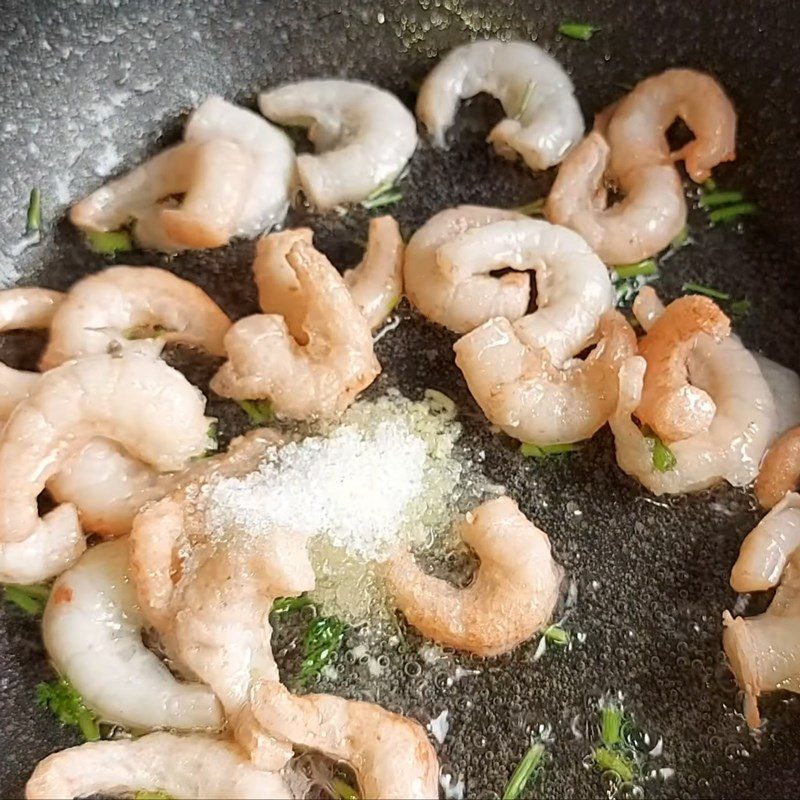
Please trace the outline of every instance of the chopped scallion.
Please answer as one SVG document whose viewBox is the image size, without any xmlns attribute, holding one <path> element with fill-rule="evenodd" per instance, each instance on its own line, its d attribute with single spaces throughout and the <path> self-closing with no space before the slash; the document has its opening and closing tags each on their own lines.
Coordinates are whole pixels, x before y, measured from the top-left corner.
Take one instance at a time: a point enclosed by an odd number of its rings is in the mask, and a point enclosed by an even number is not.
<svg viewBox="0 0 800 800">
<path fill-rule="evenodd" d="M 614 774 L 623 782 L 632 782 L 634 775 L 633 768 L 630 761 L 626 757 L 620 753 L 604 747 L 599 747 L 593 751 L 594 761 L 598 769 L 604 772 L 610 772 Z"/>
<path fill-rule="evenodd" d="M 704 295 L 711 298 L 724 301 L 729 301 L 731 298 L 730 294 L 726 293 L 704 285 L 690 282 L 686 282 L 681 286 L 681 291 Z"/>
<path fill-rule="evenodd" d="M 652 276 L 658 273 L 657 263 L 654 259 L 650 258 L 633 264 L 613 266 L 613 269 L 618 279 L 626 279 L 638 276 Z"/>
<path fill-rule="evenodd" d="M 357 791 L 348 783 L 343 779 L 335 776 L 330 782 L 330 788 L 336 800 L 360 800 L 360 797 Z"/>
<path fill-rule="evenodd" d="M 140 790 L 134 794 L 134 800 L 173 800 L 173 798 L 163 790 Z"/>
<path fill-rule="evenodd" d="M 502 800 L 516 800 L 525 788 L 530 779 L 541 767 L 545 751 L 545 745 L 538 741 L 533 743 L 515 769 L 502 795 Z"/>
<path fill-rule="evenodd" d="M 311 598 L 304 594 L 297 597 L 287 597 L 277 598 L 273 603 L 271 611 L 272 614 L 283 614 L 290 613 L 313 604 Z"/>
<path fill-rule="evenodd" d="M 690 235 L 688 226 L 685 226 L 678 235 L 674 238 L 670 244 L 671 250 L 676 250 L 690 243 Z"/>
<path fill-rule="evenodd" d="M 747 299 L 743 299 L 731 303 L 729 307 L 731 315 L 734 319 L 740 319 L 748 314 L 751 309 L 751 302 Z"/>
<path fill-rule="evenodd" d="M 708 178 L 707 180 L 703 182 L 702 186 L 705 191 L 710 192 L 715 192 L 717 189 L 717 185 L 716 181 L 712 178 Z"/>
<path fill-rule="evenodd" d="M 742 202 L 744 198 L 743 193 L 738 191 L 714 191 L 716 192 L 704 193 L 699 200 L 699 205 L 705 209 L 709 209 Z"/>
<path fill-rule="evenodd" d="M 91 249 L 100 254 L 109 255 L 119 252 L 125 252 L 134 249 L 130 235 L 126 231 L 121 230 L 117 231 L 87 231 L 87 237 Z"/>
<path fill-rule="evenodd" d="M 518 120 L 522 117 L 530 101 L 535 84 L 533 81 L 528 81 L 521 100 L 519 109 L 514 119 Z"/>
<path fill-rule="evenodd" d="M 41 193 L 39 188 L 34 187 L 30 193 L 29 203 L 27 211 L 26 226 L 26 234 L 31 234 L 41 230 Z"/>
<path fill-rule="evenodd" d="M 520 451 L 524 457 L 544 458 L 549 456 L 573 452 L 581 449 L 580 444 L 571 443 L 544 445 L 540 446 L 532 443 L 527 443 L 523 442 L 520 446 Z"/>
<path fill-rule="evenodd" d="M 540 198 L 528 203 L 509 209 L 514 212 L 531 216 L 538 216 L 543 215 L 546 198 Z"/>
<path fill-rule="evenodd" d="M 552 644 L 560 646 L 567 646 L 570 642 L 570 635 L 568 631 L 564 630 L 561 626 L 556 624 L 557 625 L 552 625 L 545 630 L 544 636 L 548 644 Z"/>
<path fill-rule="evenodd" d="M 248 416 L 253 424 L 258 425 L 262 425 L 274 419 L 274 412 L 271 403 L 267 400 L 237 400 L 236 402 Z"/>
<path fill-rule="evenodd" d="M 583 41 L 587 41 L 597 32 L 601 29 L 592 25 L 580 23 L 569 22 L 560 24 L 558 31 L 559 33 L 570 38 Z"/>
<path fill-rule="evenodd" d="M 371 199 L 365 199 L 361 204 L 364 209 L 371 210 L 393 204 L 402 200 L 403 196 L 401 192 L 395 191 L 393 192 L 388 192 Z"/>
<path fill-rule="evenodd" d="M 124 338 L 129 340 L 154 339 L 162 338 L 170 330 L 165 327 L 157 324 L 155 325 L 145 325 L 129 328 L 123 332 Z"/>
<path fill-rule="evenodd" d="M 623 718 L 623 714 L 622 709 L 615 704 L 610 703 L 601 707 L 600 711 L 601 723 L 601 741 L 607 747 L 612 747 L 618 744 L 621 740 L 621 733 Z"/>
<path fill-rule="evenodd" d="M 301 664 L 298 681 L 301 686 L 305 686 L 319 675 L 324 668 L 337 653 L 343 641 L 346 625 L 334 617 L 318 617 L 312 621 L 306 633 L 304 641 L 305 656 Z"/>
<path fill-rule="evenodd" d="M 4 600 L 15 605 L 23 611 L 30 615 L 35 616 L 41 615 L 43 611 L 50 593 L 49 587 L 40 584 L 36 585 L 21 585 L 9 584 L 4 586 Z"/>
<path fill-rule="evenodd" d="M 36 702 L 40 707 L 49 709 L 59 720 L 62 724 L 78 727 L 86 741 L 96 741 L 101 737 L 96 715 L 87 708 L 82 698 L 66 678 L 62 677 L 52 682 L 38 684 L 36 688 Z"/>
<path fill-rule="evenodd" d="M 756 214 L 760 210 L 755 203 L 747 202 L 737 204 L 715 209 L 709 213 L 709 221 L 714 225 L 720 223 L 734 221 L 743 216 Z"/>
<path fill-rule="evenodd" d="M 664 473 L 673 470 L 677 464 L 677 460 L 672 450 L 647 426 L 642 429 L 643 436 L 651 442 L 652 452 L 652 462 L 656 471 Z"/>
</svg>

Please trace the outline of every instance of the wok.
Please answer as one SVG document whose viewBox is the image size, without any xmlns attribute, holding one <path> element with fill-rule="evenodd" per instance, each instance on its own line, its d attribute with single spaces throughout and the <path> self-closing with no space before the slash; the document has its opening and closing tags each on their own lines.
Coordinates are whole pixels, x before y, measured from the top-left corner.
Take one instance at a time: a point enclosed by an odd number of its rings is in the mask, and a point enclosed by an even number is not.
<svg viewBox="0 0 800 800">
<path fill-rule="evenodd" d="M 669 299 L 689 280 L 713 286 L 753 304 L 738 328 L 747 345 L 796 370 L 800 290 L 796 258 L 800 246 L 800 100 L 796 86 L 800 54 L 800 19 L 792 3 L 673 0 L 669 2 L 529 2 L 442 0 L 377 3 L 367 0 L 82 3 L 6 0 L 0 26 L 0 198 L 0 271 L 3 285 L 40 285 L 62 289 L 108 262 L 89 251 L 63 216 L 67 204 L 178 137 L 182 114 L 210 92 L 252 106 L 255 92 L 280 82 L 314 76 L 358 77 L 385 86 L 412 107 L 416 86 L 441 52 L 478 34 L 535 39 L 570 69 L 587 120 L 641 78 L 675 64 L 707 70 L 720 78 L 739 110 L 738 160 L 714 172 L 722 187 L 742 189 L 763 211 L 740 230 L 708 227 L 700 211 L 689 219 L 696 243 L 679 251 L 666 263 L 658 288 Z M 696 496 L 657 501 L 615 466 L 611 436 L 605 430 L 577 454 L 540 461 L 526 458 L 491 434 L 453 363 L 452 336 L 402 306 L 402 325 L 381 340 L 377 350 L 385 372 L 375 391 L 392 384 L 413 397 L 429 386 L 448 393 L 460 406 L 468 449 L 485 453 L 484 467 L 551 536 L 556 556 L 578 582 L 578 605 L 568 627 L 587 633 L 585 644 L 532 661 L 535 641 L 487 663 L 459 655 L 417 671 L 419 638 L 377 680 L 353 669 L 326 690 L 368 699 L 426 721 L 448 708 L 451 729 L 438 752 L 444 769 L 465 778 L 468 797 L 497 797 L 526 748 L 529 726 L 550 722 L 557 736 L 544 782 L 533 790 L 538 797 L 602 797 L 604 784 L 581 764 L 592 744 L 570 732 L 574 716 L 579 732 L 603 691 L 622 691 L 638 722 L 664 743 L 654 767 L 674 768 L 674 779 L 645 786 L 650 797 L 800 797 L 800 702 L 780 693 L 761 702 L 770 725 L 759 739 L 751 737 L 736 710 L 736 690 L 720 654 L 721 612 L 736 601 L 727 579 L 740 542 L 758 518 L 750 493 L 725 487 Z M 511 207 L 544 195 L 553 177 L 499 159 L 483 140 L 500 111 L 493 101 L 480 98 L 462 108 L 447 153 L 420 144 L 395 212 L 407 236 L 439 209 L 466 202 Z M 20 796 L 31 769 L 43 757 L 78 740 L 32 703 L 35 683 L 51 678 L 35 621 L 6 606 L 0 609 L 0 796 Z M 164 257 L 135 252 L 117 261 L 163 265 L 201 285 L 234 319 L 257 310 L 249 271 L 254 243 L 241 242 L 219 251 Z M 368 213 L 357 209 L 343 218 L 292 214 L 286 224 L 309 220 L 323 249 L 343 266 L 357 261 Z M 29 191 L 41 187 L 46 234 L 41 244 L 19 251 Z M 9 335 L 0 343 L 0 356 L 14 366 L 32 367 L 38 342 L 27 335 Z M 247 423 L 238 409 L 211 396 L 209 413 L 221 416 L 222 437 L 231 437 Z M 586 43 L 556 35 L 563 21 L 591 22 L 603 29 Z M 204 389 L 215 364 L 183 358 Z M 480 669 L 480 674 L 447 685 L 455 663 Z M 283 668 L 297 655 L 281 654 Z M 755 598 L 748 614 L 764 605 Z"/>
</svg>

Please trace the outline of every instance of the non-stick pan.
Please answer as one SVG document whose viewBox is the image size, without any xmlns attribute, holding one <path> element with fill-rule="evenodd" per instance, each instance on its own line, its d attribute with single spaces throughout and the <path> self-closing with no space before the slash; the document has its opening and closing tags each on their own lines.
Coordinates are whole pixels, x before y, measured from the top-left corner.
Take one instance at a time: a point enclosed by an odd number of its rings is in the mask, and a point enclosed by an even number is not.
<svg viewBox="0 0 800 800">
<path fill-rule="evenodd" d="M 743 190 L 762 210 L 742 227 L 708 228 L 703 212 L 693 211 L 690 221 L 695 244 L 680 250 L 664 265 L 658 288 L 667 299 L 678 295 L 683 281 L 704 283 L 751 302 L 751 313 L 737 325 L 747 345 L 798 369 L 800 186 L 798 70 L 800 66 L 800 17 L 793 2 L 709 0 L 569 2 L 316 0 L 268 2 L 65 2 L 5 0 L 0 18 L 0 269 L 3 285 L 41 285 L 61 289 L 107 262 L 89 251 L 63 217 L 67 204 L 177 138 L 182 115 L 210 92 L 252 106 L 255 92 L 280 82 L 314 76 L 360 78 L 385 86 L 412 107 L 418 82 L 443 51 L 470 38 L 488 36 L 533 39 L 553 53 L 571 72 L 587 120 L 641 78 L 673 65 L 697 67 L 719 76 L 739 111 L 738 159 L 716 175 L 721 186 Z M 448 709 L 450 729 L 438 752 L 445 771 L 464 778 L 468 797 L 497 797 L 528 744 L 528 732 L 541 722 L 553 725 L 552 761 L 533 794 L 552 797 L 598 797 L 605 793 L 601 778 L 582 764 L 593 742 L 579 737 L 603 692 L 620 690 L 637 721 L 664 744 L 653 768 L 675 769 L 674 778 L 644 784 L 649 797 L 800 797 L 800 702 L 781 693 L 763 700 L 767 731 L 753 738 L 738 713 L 737 694 L 720 652 L 721 613 L 737 600 L 727 581 L 740 541 L 758 518 L 750 493 L 728 488 L 666 500 L 653 498 L 615 466 L 611 436 L 605 430 L 576 455 L 529 461 L 488 429 L 453 362 L 452 336 L 402 306 L 402 323 L 377 345 L 385 373 L 373 392 L 394 384 L 411 397 L 430 387 L 444 391 L 458 402 L 466 444 L 493 482 L 502 483 L 551 537 L 556 555 L 577 582 L 579 600 L 568 627 L 587 636 L 570 651 L 552 650 L 534 663 L 535 641 L 489 662 L 453 655 L 429 666 L 418 653 L 419 638 L 376 679 L 355 665 L 321 689 L 371 700 L 426 721 Z M 443 207 L 465 202 L 510 207 L 543 196 L 553 178 L 498 158 L 483 140 L 500 107 L 482 97 L 462 108 L 447 153 L 420 144 L 395 212 L 406 236 Z M 36 622 L 5 606 L 0 611 L 0 796 L 17 797 L 37 760 L 78 740 L 32 702 L 36 682 L 50 678 Z M 235 318 L 257 309 L 249 271 L 254 243 L 241 242 L 223 250 L 168 259 L 150 254 L 125 255 L 124 262 L 160 264 L 201 285 Z M 339 265 L 356 262 L 368 212 L 355 210 L 342 218 L 291 214 L 314 227 L 320 245 Z M 46 236 L 40 245 L 21 249 L 28 193 L 36 185 L 42 192 Z M 3 338 L 0 357 L 17 366 L 33 367 L 36 341 L 14 334 Z M 219 414 L 226 439 L 246 426 L 245 415 L 212 395 L 209 414 Z M 589 22 L 602 29 L 588 42 L 565 39 L 555 32 L 563 21 Z M 204 360 L 191 376 L 204 388 L 215 365 Z M 454 683 L 455 665 L 481 670 Z M 754 597 L 747 612 L 764 606 Z M 296 655 L 281 654 L 283 668 Z"/>
</svg>

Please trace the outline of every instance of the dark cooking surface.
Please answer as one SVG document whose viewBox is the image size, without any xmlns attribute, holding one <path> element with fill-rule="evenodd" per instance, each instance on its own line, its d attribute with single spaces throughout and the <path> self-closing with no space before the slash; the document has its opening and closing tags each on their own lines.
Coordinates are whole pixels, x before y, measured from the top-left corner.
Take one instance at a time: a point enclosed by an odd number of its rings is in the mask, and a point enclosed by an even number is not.
<svg viewBox="0 0 800 800">
<path fill-rule="evenodd" d="M 637 79 L 674 64 L 711 70 L 721 78 L 740 112 L 739 161 L 717 171 L 722 187 L 743 189 L 765 212 L 744 229 L 705 229 L 704 215 L 695 211 L 691 227 L 698 242 L 668 261 L 659 288 L 671 298 L 685 279 L 709 284 L 752 301 L 752 315 L 738 327 L 747 344 L 797 369 L 799 211 L 797 135 L 800 119 L 796 82 L 800 53 L 800 24 L 790 2 L 521 3 L 424 0 L 417 2 L 238 2 L 73 4 L 6 0 L 0 24 L 0 240 L 2 281 L 66 288 L 80 275 L 103 267 L 103 259 L 87 251 L 72 228 L 56 220 L 68 198 L 76 198 L 103 182 L 101 175 L 131 165 L 177 136 L 179 114 L 211 91 L 250 104 L 256 91 L 281 81 L 312 76 L 362 77 L 390 89 L 411 105 L 415 80 L 433 63 L 427 58 L 479 32 L 537 38 L 573 72 L 578 96 L 588 118 Z M 526 726 L 549 721 L 555 728 L 554 762 L 537 796 L 595 797 L 602 793 L 601 779 L 581 765 L 591 746 L 570 733 L 570 720 L 608 690 L 622 690 L 639 723 L 664 738 L 664 753 L 652 766 L 676 768 L 673 782 L 646 784 L 648 796 L 797 797 L 800 791 L 797 755 L 800 707 L 794 698 L 772 697 L 762 703 L 770 724 L 759 744 L 748 735 L 733 709 L 736 695 L 720 654 L 720 614 L 736 600 L 726 581 L 740 541 L 757 518 L 748 495 L 734 490 L 658 503 L 616 468 L 607 431 L 577 455 L 546 461 L 524 460 L 487 431 L 453 363 L 449 335 L 404 311 L 402 325 L 379 342 L 384 385 L 395 384 L 412 397 L 431 386 L 449 393 L 464 411 L 467 442 L 486 453 L 485 468 L 551 536 L 556 556 L 577 579 L 580 600 L 569 628 L 587 633 L 587 643 L 570 652 L 548 652 L 538 664 L 531 661 L 536 642 L 484 665 L 460 656 L 426 668 L 414 679 L 392 673 L 376 682 L 363 667 L 353 668 L 329 690 L 375 700 L 426 721 L 449 708 L 451 726 L 439 759 L 465 777 L 468 797 L 489 797 L 499 793 L 526 747 Z M 433 212 L 464 201 L 509 207 L 541 196 L 552 179 L 496 158 L 483 141 L 492 104 L 479 102 L 461 113 L 448 154 L 420 145 L 396 213 L 407 236 Z M 32 703 L 34 684 L 48 677 L 36 623 L 3 606 L 0 610 L 0 796 L 18 796 L 34 764 L 49 753 L 77 741 Z M 249 271 L 253 245 L 246 242 L 210 255 L 187 254 L 174 260 L 136 254 L 122 261 L 165 265 L 200 284 L 235 318 L 256 309 Z M 357 210 L 341 220 L 310 218 L 322 248 L 343 263 L 355 261 L 368 216 Z M 40 185 L 48 234 L 43 244 L 14 255 L 24 225 L 28 191 Z M 554 34 L 559 21 L 588 21 L 604 28 L 590 43 L 564 40 Z M 230 435 L 245 423 L 239 411 L 212 399 L 210 413 L 223 413 L 223 434 Z M 20 365 L 21 338 L 9 335 L 0 347 L 0 356 Z M 447 686 L 457 664 L 483 668 L 481 674 Z M 396 668 L 421 661 L 413 649 Z"/>
</svg>

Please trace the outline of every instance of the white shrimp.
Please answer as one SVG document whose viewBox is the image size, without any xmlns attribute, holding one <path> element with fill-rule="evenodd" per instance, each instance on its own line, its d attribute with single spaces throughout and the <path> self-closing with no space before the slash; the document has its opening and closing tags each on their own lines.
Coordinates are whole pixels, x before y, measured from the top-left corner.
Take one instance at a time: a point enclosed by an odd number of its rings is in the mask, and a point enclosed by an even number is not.
<svg viewBox="0 0 800 800">
<path fill-rule="evenodd" d="M 228 360 L 211 380 L 211 387 L 218 395 L 240 399 L 269 398 L 277 414 L 294 419 L 333 416 L 344 411 L 361 391 L 371 384 L 381 369 L 375 357 L 369 325 L 350 295 L 340 275 L 325 257 L 305 241 L 297 241 L 285 257 L 296 275 L 307 303 L 303 326 L 308 342 L 301 346 L 291 335 L 283 317 L 276 315 L 256 315 L 245 318 L 234 324 L 225 337 Z"/>
<path fill-rule="evenodd" d="M 142 637 L 143 620 L 137 603 L 135 589 L 128 576 L 128 540 L 124 538 L 95 546 L 84 553 L 77 563 L 59 577 L 52 588 L 43 618 L 43 639 L 49 657 L 58 672 L 66 677 L 92 711 L 102 720 L 139 730 L 161 728 L 185 730 L 221 729 L 225 723 L 218 701 L 209 688 L 201 684 L 178 681 L 163 662 L 143 644 Z"/>
<path fill-rule="evenodd" d="M 291 798 L 292 794 L 283 776 L 277 773 L 258 770 L 248 759 L 246 753 L 234 743 L 200 735 L 181 736 L 158 732 L 135 739 L 91 742 L 53 754 L 38 764 L 26 786 L 26 800 L 46 800 L 103 795 L 132 795 L 138 792 L 163 793 L 167 796 L 187 800 L 263 800 L 270 797 L 279 800 Z"/>
<path fill-rule="evenodd" d="M 353 80 L 307 80 L 282 86 L 259 95 L 258 104 L 261 111 L 268 119 L 281 124 L 309 126 L 308 136 L 319 152 L 315 154 L 300 154 L 297 159 L 297 171 L 305 194 L 317 209 L 326 210 L 340 204 L 360 202 L 381 186 L 391 182 L 399 175 L 413 154 L 417 144 L 416 124 L 413 116 L 394 95 L 371 84 Z"/>
<path fill-rule="evenodd" d="M 798 557 L 800 542 L 800 495 L 790 491 L 744 540 L 738 559 L 731 572 L 731 586 L 738 592 L 758 592 L 778 587 L 766 612 L 750 618 L 733 618 L 729 612 L 724 612 L 723 646 L 733 672 L 741 689 L 745 692 L 744 708 L 746 718 L 751 727 L 758 727 L 760 723 L 757 701 L 758 695 L 780 689 L 800 693 L 800 576 Z"/>
<path fill-rule="evenodd" d="M 271 431 L 255 431 L 232 443 L 229 453 L 200 462 L 186 474 L 181 486 L 162 500 L 144 509 L 135 519 L 131 539 L 131 566 L 143 614 L 159 633 L 169 653 L 211 687 L 220 700 L 236 738 L 262 768 L 279 769 L 291 757 L 291 748 L 276 742 L 256 723 L 250 704 L 251 687 L 259 677 L 278 681 L 278 671 L 271 652 L 269 614 L 275 597 L 294 596 L 314 588 L 314 574 L 306 552 L 306 537 L 279 529 L 255 535 L 248 531 L 230 530 L 226 536 L 209 536 L 203 505 L 197 502 L 205 485 L 220 476 L 227 477 L 252 472 L 268 447 L 282 440 Z"/>
<path fill-rule="evenodd" d="M 404 244 L 397 222 L 389 215 L 370 220 L 367 248 L 362 261 L 355 267 L 345 272 L 343 277 L 353 299 L 373 330 L 382 323 L 397 303 L 403 292 L 403 279 L 402 275 Z M 297 228 L 270 234 L 261 238 L 257 244 L 253 271 L 259 294 L 259 305 L 264 313 L 283 315 L 290 334 L 300 344 L 308 343 L 303 323 L 307 310 L 307 303 L 298 279 L 286 256 L 297 241 L 313 244 L 313 234 L 310 228 Z"/>
<path fill-rule="evenodd" d="M 388 564 L 386 577 L 397 607 L 418 630 L 438 643 L 483 656 L 495 656 L 509 651 L 528 639 L 549 621 L 556 603 L 563 571 L 553 559 L 547 535 L 526 518 L 511 498 L 505 496 L 484 503 L 468 515 L 460 530 L 461 539 L 474 550 L 480 561 L 474 580 L 467 588 L 461 589 L 422 571 L 410 553 L 403 552 L 393 557 Z"/>
<path fill-rule="evenodd" d="M 422 726 L 414 720 L 386 710 L 372 703 L 349 700 L 326 694 L 293 695 L 277 681 L 264 680 L 257 685 L 254 694 L 254 707 L 256 716 L 265 729 L 279 741 L 321 752 L 329 758 L 349 764 L 356 774 L 360 797 L 384 800 L 434 800 L 439 797 L 439 765 L 437 756 Z"/>
<path fill-rule="evenodd" d="M 439 147 L 444 146 L 444 136 L 454 119 L 459 101 L 486 91 L 502 103 L 506 117 L 493 128 L 488 138 L 500 155 L 511 159 L 519 154 L 532 169 L 546 169 L 559 163 L 568 151 L 583 135 L 584 123 L 571 80 L 561 65 L 541 48 L 530 42 L 505 42 L 491 40 L 471 42 L 455 48 L 435 66 L 426 78 L 420 90 L 416 108 L 417 114 Z"/>
<path fill-rule="evenodd" d="M 83 278 L 74 285 L 52 319 L 49 341 L 40 361 L 40 369 L 47 370 L 73 358 L 116 350 L 133 350 L 155 356 L 159 354 L 167 342 L 176 342 L 205 349 L 214 356 L 225 356 L 223 338 L 231 324 L 230 320 L 202 289 L 166 270 L 152 267 L 116 266 Z"/>
<path fill-rule="evenodd" d="M 187 248 L 218 247 L 237 236 L 250 237 L 282 221 L 287 211 L 294 166 L 294 152 L 290 141 L 282 132 L 254 113 L 213 96 L 205 100 L 190 117 L 185 128 L 183 142 L 160 153 L 126 175 L 111 182 L 75 205 L 70 212 L 70 220 L 79 228 L 90 231 L 116 230 L 133 220 L 133 234 L 142 247 L 174 252 Z M 178 207 L 170 197 L 184 195 Z"/>
<path fill-rule="evenodd" d="M 191 458 L 202 454 L 212 443 L 208 435 L 210 420 L 203 415 L 205 399 L 181 374 L 162 361 L 133 353 L 118 357 L 97 355 L 66 363 L 42 376 L 31 395 L 14 410 L 0 438 L 0 542 L 19 542 L 31 535 L 41 523 L 36 501 L 48 480 L 60 470 L 67 460 L 96 436 L 104 436 L 122 444 L 135 456 L 163 472 L 182 469 Z"/>
<path fill-rule="evenodd" d="M 617 403 L 617 375 L 622 362 L 636 352 L 636 338 L 630 326 L 618 312 L 610 312 L 601 318 L 598 328 L 599 342 L 585 360 L 572 359 L 559 368 L 547 350 L 531 346 L 522 320 L 513 325 L 505 318 L 495 318 L 455 342 L 456 363 L 464 375 L 471 393 L 489 420 L 514 438 L 539 445 L 550 445 L 577 442 L 589 438 L 607 422 Z"/>
</svg>

